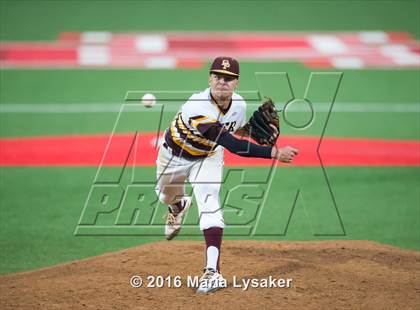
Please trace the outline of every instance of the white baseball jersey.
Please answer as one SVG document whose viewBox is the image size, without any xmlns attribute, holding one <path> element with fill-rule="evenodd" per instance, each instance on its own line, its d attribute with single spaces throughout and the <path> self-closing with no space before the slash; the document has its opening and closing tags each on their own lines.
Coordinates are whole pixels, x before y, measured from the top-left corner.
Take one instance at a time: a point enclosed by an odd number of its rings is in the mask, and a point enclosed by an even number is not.
<svg viewBox="0 0 420 310">
<path fill-rule="evenodd" d="M 232 100 L 230 105 L 227 110 L 222 111 L 213 100 L 210 93 L 209 88 L 202 92 L 192 95 L 182 107 L 165 133 L 165 142 L 171 148 L 174 155 L 189 159 L 204 158 L 213 155 L 223 147 L 214 142 L 222 129 L 233 133 L 246 123 L 246 103 L 240 95 L 233 93 Z"/>
</svg>

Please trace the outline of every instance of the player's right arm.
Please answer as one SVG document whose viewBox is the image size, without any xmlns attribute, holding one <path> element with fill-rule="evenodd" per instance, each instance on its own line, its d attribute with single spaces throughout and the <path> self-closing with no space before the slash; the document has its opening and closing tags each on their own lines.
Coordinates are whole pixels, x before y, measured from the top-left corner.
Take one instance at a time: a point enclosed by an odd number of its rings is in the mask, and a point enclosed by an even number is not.
<svg viewBox="0 0 420 310">
<path fill-rule="evenodd" d="M 192 137 L 198 144 L 202 140 L 208 140 L 207 148 L 213 143 L 213 149 L 218 145 L 222 146 L 232 153 L 245 157 L 268 158 L 275 158 L 281 162 L 290 163 L 298 153 L 298 150 L 288 146 L 281 148 L 256 144 L 244 139 L 238 139 L 227 130 L 224 127 L 218 120 L 218 115 L 208 108 L 208 103 L 204 101 L 197 101 L 193 94 L 191 98 L 181 109 L 183 121 L 185 125 L 190 127 Z M 204 138 L 200 140 L 198 135 Z"/>
<path fill-rule="evenodd" d="M 298 153 L 297 149 L 287 146 L 282 148 L 278 148 L 275 146 L 264 146 L 253 143 L 247 140 L 238 139 L 227 131 L 219 122 L 213 122 L 215 123 L 199 124 L 198 123 L 197 128 L 204 137 L 224 147 L 234 154 L 245 157 L 268 158 L 275 158 L 281 162 L 290 163 Z"/>
</svg>

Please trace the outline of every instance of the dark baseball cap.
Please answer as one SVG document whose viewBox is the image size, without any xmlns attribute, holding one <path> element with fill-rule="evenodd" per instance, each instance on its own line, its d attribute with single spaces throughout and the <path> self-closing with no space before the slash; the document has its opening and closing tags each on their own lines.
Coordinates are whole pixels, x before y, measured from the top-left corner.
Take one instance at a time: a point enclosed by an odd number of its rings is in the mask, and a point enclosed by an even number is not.
<svg viewBox="0 0 420 310">
<path fill-rule="evenodd" d="M 212 64 L 210 69 L 210 73 L 216 73 L 229 75 L 237 77 L 239 77 L 239 64 L 237 60 L 231 57 L 224 56 L 220 56 L 215 58 Z"/>
</svg>

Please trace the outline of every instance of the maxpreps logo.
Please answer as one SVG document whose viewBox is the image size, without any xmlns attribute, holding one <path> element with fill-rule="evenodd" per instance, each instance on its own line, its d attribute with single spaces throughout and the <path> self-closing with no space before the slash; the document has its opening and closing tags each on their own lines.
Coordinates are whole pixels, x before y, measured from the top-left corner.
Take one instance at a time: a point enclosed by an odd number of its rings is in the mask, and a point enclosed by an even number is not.
<svg viewBox="0 0 420 310">
<path fill-rule="evenodd" d="M 282 109 L 282 127 L 292 135 L 310 129 L 312 136 L 319 136 L 319 142 L 312 145 L 310 150 L 304 151 L 319 160 L 320 166 L 305 170 L 305 176 L 310 175 L 312 181 L 324 185 L 321 191 L 317 185 L 316 190 L 299 174 L 301 170 L 295 167 L 277 167 L 277 162 L 273 160 L 271 166 L 258 168 L 258 173 L 252 168 L 225 167 L 221 188 L 220 199 L 226 224 L 224 235 L 285 236 L 291 223 L 309 228 L 311 235 L 322 236 L 344 236 L 345 232 L 328 178 L 318 151 L 342 77 L 342 73 L 312 73 L 302 100 L 295 98 L 287 73 L 270 73 L 256 73 L 259 91 L 240 92 L 247 102 L 247 109 L 250 113 L 258 108 L 263 97 L 271 96 Z M 112 134 L 85 203 L 84 207 L 75 231 L 75 235 L 120 235 L 163 236 L 167 207 L 158 201 L 155 191 L 156 182 L 155 167 L 147 167 L 138 160 L 144 152 L 144 129 L 141 124 L 155 124 L 156 142 L 154 146 L 158 147 L 158 142 L 163 130 L 162 117 L 172 118 L 176 111 L 170 109 L 172 102 L 165 105 L 157 104 L 152 108 L 146 109 L 138 103 L 145 91 L 132 91 L 127 93 L 126 101 L 137 101 L 122 106 L 114 127 L 114 132 L 129 133 L 123 143 Z M 181 235 L 201 235 L 198 225 L 199 221 L 197 207 L 193 206 L 185 216 Z M 173 93 L 154 91 L 157 96 L 163 96 L 181 104 L 191 95 L 192 91 L 182 91 Z M 317 113 L 317 106 L 314 102 L 329 102 L 330 108 L 329 113 Z M 297 204 L 305 210 L 293 217 Z M 296 107 L 305 112 L 289 114 Z M 187 195 L 193 195 L 191 187 L 187 187 Z M 121 153 L 122 148 L 126 155 L 116 159 Z M 272 184 L 281 184 L 281 188 L 274 188 Z M 305 225 L 297 223 L 304 218 Z M 227 68 L 231 64 L 224 62 Z M 294 115 L 300 115 L 297 120 Z"/>
</svg>

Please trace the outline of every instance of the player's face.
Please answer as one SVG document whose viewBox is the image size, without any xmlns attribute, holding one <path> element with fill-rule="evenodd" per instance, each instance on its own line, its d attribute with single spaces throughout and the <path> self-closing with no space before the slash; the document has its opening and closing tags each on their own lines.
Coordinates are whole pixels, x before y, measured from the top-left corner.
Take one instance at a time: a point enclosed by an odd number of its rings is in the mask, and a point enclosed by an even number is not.
<svg viewBox="0 0 420 310">
<path fill-rule="evenodd" d="M 233 76 L 223 74 L 219 74 L 211 73 L 209 79 L 209 84 L 211 89 L 212 95 L 216 97 L 216 99 L 222 99 L 220 100 L 230 99 L 232 96 L 233 92 L 237 87 L 239 82 L 237 78 Z"/>
</svg>

